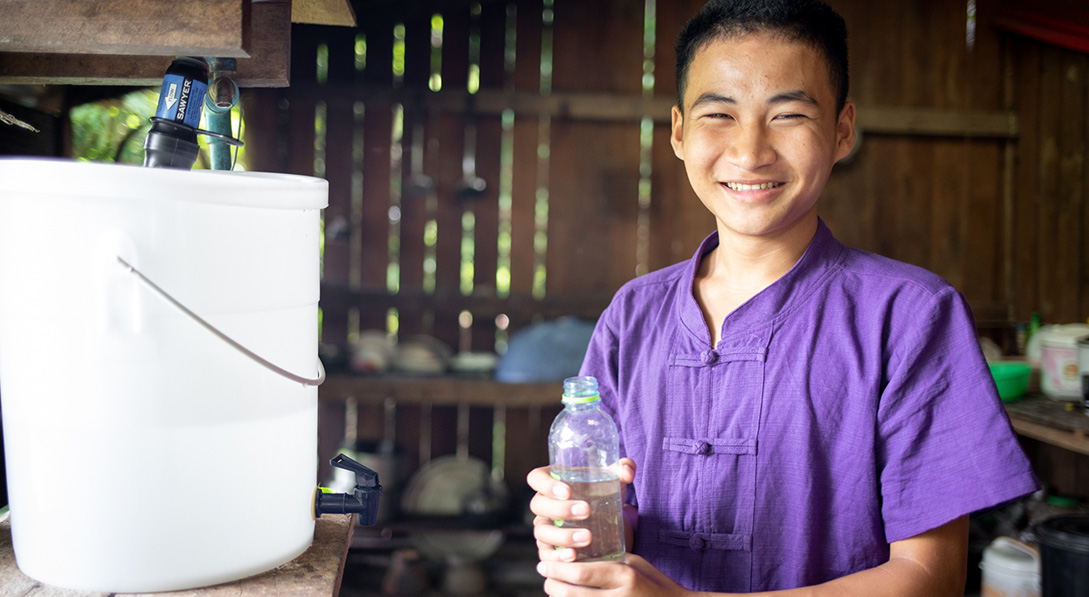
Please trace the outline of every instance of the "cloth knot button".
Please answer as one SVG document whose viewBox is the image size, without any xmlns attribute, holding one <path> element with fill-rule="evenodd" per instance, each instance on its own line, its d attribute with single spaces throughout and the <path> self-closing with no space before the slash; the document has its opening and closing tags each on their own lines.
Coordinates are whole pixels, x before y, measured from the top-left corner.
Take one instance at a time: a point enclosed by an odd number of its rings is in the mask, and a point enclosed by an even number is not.
<svg viewBox="0 0 1089 597">
<path fill-rule="evenodd" d="M 718 356 L 716 352 L 712 350 L 708 350 L 701 353 L 700 357 L 703 363 L 709 365 L 715 362 Z"/>
<path fill-rule="evenodd" d="M 695 551 L 702 551 L 706 549 L 707 545 L 707 541 L 703 537 L 698 535 L 695 535 L 690 538 L 689 543 L 690 548 Z"/>
<path fill-rule="evenodd" d="M 697 453 L 703 455 L 707 455 L 711 454 L 712 450 L 711 444 L 705 441 L 700 441 L 696 448 Z"/>
</svg>

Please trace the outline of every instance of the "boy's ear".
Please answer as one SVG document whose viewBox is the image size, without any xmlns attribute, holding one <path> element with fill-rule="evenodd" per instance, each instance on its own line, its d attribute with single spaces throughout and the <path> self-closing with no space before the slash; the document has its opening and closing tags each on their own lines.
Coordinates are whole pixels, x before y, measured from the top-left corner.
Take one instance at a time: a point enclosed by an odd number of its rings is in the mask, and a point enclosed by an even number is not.
<svg viewBox="0 0 1089 597">
<path fill-rule="evenodd" d="M 850 153 L 856 140 L 855 125 L 856 112 L 855 106 L 852 102 L 848 101 L 844 106 L 838 117 L 836 129 L 836 161 L 843 159 Z"/>
<path fill-rule="evenodd" d="M 683 115 L 678 105 L 674 105 L 671 112 L 671 142 L 675 155 L 683 161 Z"/>
</svg>

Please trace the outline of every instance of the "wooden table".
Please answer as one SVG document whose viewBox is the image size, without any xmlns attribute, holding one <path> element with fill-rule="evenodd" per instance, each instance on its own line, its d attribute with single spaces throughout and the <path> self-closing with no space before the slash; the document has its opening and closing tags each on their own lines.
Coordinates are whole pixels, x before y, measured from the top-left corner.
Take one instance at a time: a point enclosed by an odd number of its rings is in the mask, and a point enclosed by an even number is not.
<svg viewBox="0 0 1089 597">
<path fill-rule="evenodd" d="M 1065 402 L 1053 400 L 1039 394 L 1030 394 L 1020 400 L 1005 405 L 1014 428 L 1018 434 L 1079 453 L 1089 455 L 1089 416 L 1083 413 L 1079 402 Z"/>
<path fill-rule="evenodd" d="M 346 558 L 355 525 L 355 515 L 324 515 L 316 521 L 314 541 L 307 551 L 290 562 L 256 576 L 206 588 L 151 594 L 157 596 L 182 597 L 221 597 L 322 596 L 336 597 L 339 592 Z M 69 590 L 40 583 L 26 576 L 17 568 L 12 547 L 10 524 L 5 518 L 0 524 L 0 589 L 4 595 L 33 595 L 37 597 L 108 597 L 111 593 Z"/>
</svg>

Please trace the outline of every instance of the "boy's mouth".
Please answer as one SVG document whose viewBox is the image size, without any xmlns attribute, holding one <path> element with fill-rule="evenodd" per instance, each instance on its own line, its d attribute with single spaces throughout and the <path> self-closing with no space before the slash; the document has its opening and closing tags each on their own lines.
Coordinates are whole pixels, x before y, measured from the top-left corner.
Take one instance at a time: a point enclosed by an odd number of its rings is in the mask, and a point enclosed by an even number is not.
<svg viewBox="0 0 1089 597">
<path fill-rule="evenodd" d="M 780 186 L 784 183 L 778 182 L 770 182 L 754 184 L 749 184 L 734 182 L 725 182 L 723 184 L 733 191 L 744 191 L 767 190 Z"/>
</svg>

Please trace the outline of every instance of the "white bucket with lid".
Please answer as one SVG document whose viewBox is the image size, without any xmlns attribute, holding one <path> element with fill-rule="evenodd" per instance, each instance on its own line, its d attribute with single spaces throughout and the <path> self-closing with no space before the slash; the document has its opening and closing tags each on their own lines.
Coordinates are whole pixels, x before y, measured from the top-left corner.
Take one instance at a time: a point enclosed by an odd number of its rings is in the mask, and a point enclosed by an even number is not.
<svg viewBox="0 0 1089 597">
<path fill-rule="evenodd" d="M 22 572 L 43 583 L 87 591 L 142 592 L 186 589 L 238 579 L 272 569 L 306 551 L 313 537 L 313 499 L 317 466 L 317 387 L 279 376 L 209 331 L 152 288 L 152 283 L 211 326 L 273 364 L 318 384 L 321 373 L 317 358 L 320 212 L 327 204 L 327 182 L 314 178 L 274 174 L 150 169 L 113 164 L 17 159 L 0 161 L 0 387 L 13 547 Z"/>
<path fill-rule="evenodd" d="M 1089 334 L 1089 324 L 1065 324 L 1042 327 L 1038 332 L 1041 336 L 1040 342 L 1041 390 L 1049 398 L 1066 401 L 1075 401 L 1081 398 L 1081 385 L 1078 367 L 1077 339 Z"/>
<path fill-rule="evenodd" d="M 1024 543 L 1008 537 L 997 537 L 984 551 L 980 567 L 982 571 L 981 597 L 1040 597 L 1040 558 L 1038 550 Z"/>
</svg>

